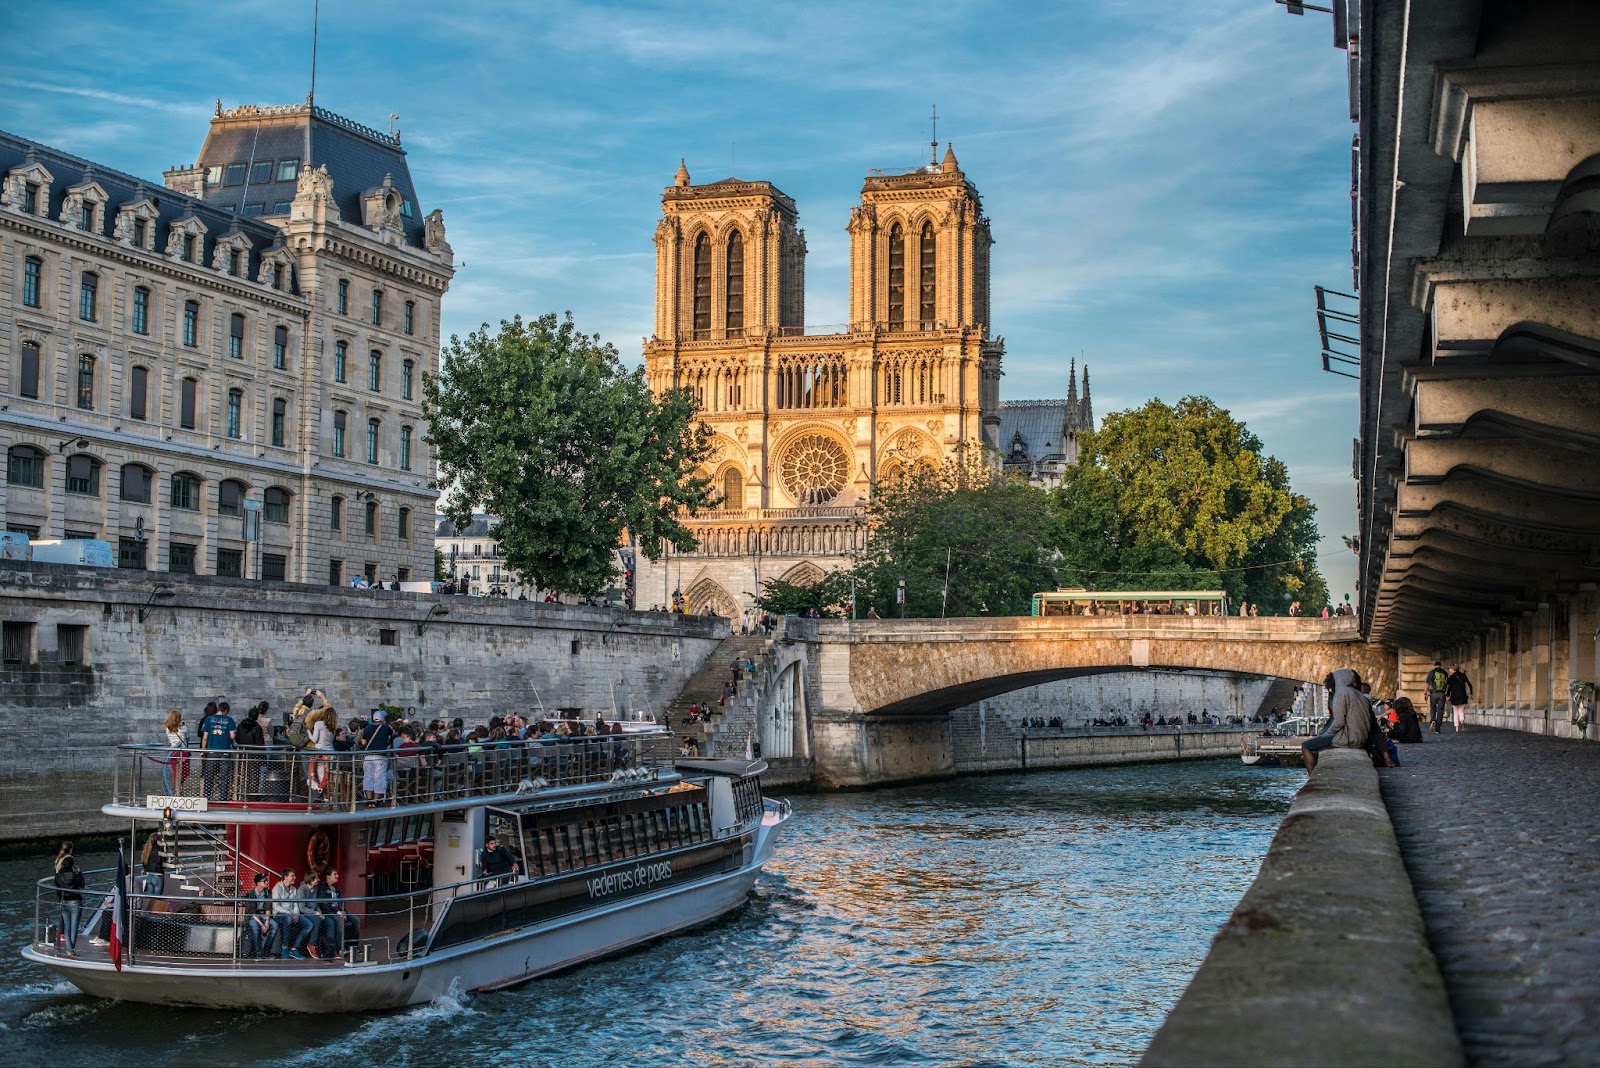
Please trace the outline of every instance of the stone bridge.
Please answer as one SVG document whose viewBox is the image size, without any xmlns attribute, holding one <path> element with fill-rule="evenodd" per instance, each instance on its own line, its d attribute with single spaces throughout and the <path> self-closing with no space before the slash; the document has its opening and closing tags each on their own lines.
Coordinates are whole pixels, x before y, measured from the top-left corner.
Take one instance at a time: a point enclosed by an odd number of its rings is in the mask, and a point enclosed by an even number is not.
<svg viewBox="0 0 1600 1068">
<path fill-rule="evenodd" d="M 1396 650 L 1363 642 L 1356 619 L 1141 616 L 1110 617 L 988 618 L 929 620 L 824 621 L 794 630 L 792 636 L 810 646 L 807 693 L 818 778 L 840 786 L 949 775 L 952 767 L 948 712 L 1005 692 L 1071 676 L 1154 668 L 1224 671 L 1318 683 L 1334 668 L 1353 667 L 1380 694 L 1393 692 L 1399 679 Z"/>
</svg>

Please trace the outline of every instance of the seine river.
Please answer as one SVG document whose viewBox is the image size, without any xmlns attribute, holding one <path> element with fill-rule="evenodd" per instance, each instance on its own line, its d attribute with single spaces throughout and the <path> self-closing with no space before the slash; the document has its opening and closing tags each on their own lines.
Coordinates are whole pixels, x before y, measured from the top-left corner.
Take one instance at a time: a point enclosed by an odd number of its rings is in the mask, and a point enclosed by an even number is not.
<svg viewBox="0 0 1600 1068">
<path fill-rule="evenodd" d="M 24 964 L 14 952 L 29 938 L 33 913 L 31 880 L 49 871 L 48 855 L 1 860 L 0 1065 L 377 1064 L 631 1068 L 635 1066 L 1050 1065 L 1134 1063 L 1205 954 L 1209 942 L 1251 880 L 1302 776 L 1220 760 L 962 779 L 942 784 L 837 795 L 797 795 L 789 835 L 745 909 L 709 927 L 512 991 L 457 999 L 384 1015 L 309 1017 L 156 1008 L 91 1000 Z"/>
</svg>

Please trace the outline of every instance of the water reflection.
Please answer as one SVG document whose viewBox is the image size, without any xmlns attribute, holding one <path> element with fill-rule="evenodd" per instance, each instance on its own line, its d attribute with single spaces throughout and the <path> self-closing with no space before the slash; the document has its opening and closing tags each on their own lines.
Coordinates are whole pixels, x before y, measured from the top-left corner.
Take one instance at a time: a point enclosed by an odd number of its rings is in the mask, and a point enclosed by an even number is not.
<svg viewBox="0 0 1600 1068">
<path fill-rule="evenodd" d="M 1047 1065 L 1132 1063 L 1179 993 L 1254 872 L 1300 778 L 1217 761 L 1038 773 L 855 794 L 796 797 L 790 839 L 745 909 L 708 928 L 499 995 L 451 998 L 418 1009 L 373 1016 L 302 1017 L 155 1009 L 93 1001 L 45 978 L 14 956 L 32 928 L 32 879 L 48 872 L 48 856 L 1 860 L 0 1058 L 22 1065 L 48 1048 L 51 1060 L 103 1064 L 195 1063 L 615 1066 Z"/>
</svg>

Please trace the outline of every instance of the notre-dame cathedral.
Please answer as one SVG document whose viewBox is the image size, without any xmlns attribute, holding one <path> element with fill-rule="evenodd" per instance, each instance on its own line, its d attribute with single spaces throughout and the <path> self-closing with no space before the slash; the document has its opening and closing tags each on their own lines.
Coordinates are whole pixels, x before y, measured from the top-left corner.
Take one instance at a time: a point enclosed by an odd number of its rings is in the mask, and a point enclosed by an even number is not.
<svg viewBox="0 0 1600 1068">
<path fill-rule="evenodd" d="M 691 388 L 715 437 L 703 475 L 713 480 L 721 502 L 689 522 L 700 543 L 692 554 L 671 553 L 656 563 L 637 557 L 635 604 L 644 608 L 685 596 L 689 610 L 735 616 L 750 605 L 768 578 L 807 583 L 844 564 L 860 533 L 853 520 L 878 483 L 919 465 L 932 466 L 997 446 L 1002 342 L 990 332 L 990 227 L 977 192 L 948 147 L 942 162 L 901 173 L 869 171 L 850 219 L 850 322 L 843 332 L 807 333 L 804 314 L 805 240 L 794 201 L 768 181 L 725 180 L 695 186 L 683 164 L 662 197 L 663 215 L 656 229 L 656 326 L 643 351 L 652 389 Z"/>
</svg>

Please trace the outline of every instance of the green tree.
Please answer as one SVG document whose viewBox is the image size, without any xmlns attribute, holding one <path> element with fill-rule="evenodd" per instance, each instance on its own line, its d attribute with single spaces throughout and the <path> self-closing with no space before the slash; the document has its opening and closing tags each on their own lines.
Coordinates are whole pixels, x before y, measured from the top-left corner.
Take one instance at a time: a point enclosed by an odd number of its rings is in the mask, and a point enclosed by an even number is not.
<svg viewBox="0 0 1600 1068">
<path fill-rule="evenodd" d="M 434 558 L 433 579 L 436 582 L 443 582 L 447 580 L 448 576 L 444 555 L 441 551 L 436 549 L 433 554 Z"/>
<path fill-rule="evenodd" d="M 1063 574 L 1090 588 L 1223 588 L 1232 601 L 1253 600 L 1270 612 L 1285 611 L 1290 601 L 1325 597 L 1325 587 L 1316 567 L 1317 532 L 1311 502 L 1291 490 L 1285 465 L 1261 452 L 1261 442 L 1239 421 L 1206 397 L 1186 397 L 1172 407 L 1156 399 L 1137 409 L 1109 414 L 1098 430 L 1079 436 L 1080 463 L 1069 471 L 1056 498 L 1062 514 Z"/>
<path fill-rule="evenodd" d="M 827 573 L 817 582 L 807 585 L 788 582 L 781 579 L 764 580 L 762 592 L 756 602 L 759 608 L 780 615 L 804 615 L 814 610 L 822 618 L 840 618 L 848 615 L 851 595 L 851 572 L 846 569 L 838 569 Z"/>
<path fill-rule="evenodd" d="M 885 617 L 902 613 L 895 597 L 901 581 L 905 583 L 905 615 L 915 617 L 1028 614 L 1033 593 L 1054 587 L 1058 517 L 1046 493 L 1021 481 L 1001 476 L 990 465 L 974 459 L 965 463 L 950 462 L 938 471 L 921 470 L 909 477 L 879 485 L 865 511 L 866 541 L 856 560 L 858 615 L 873 607 Z"/>
<path fill-rule="evenodd" d="M 616 581 L 615 551 L 625 530 L 636 536 L 644 555 L 657 560 L 663 541 L 684 552 L 695 546 L 693 536 L 679 518 L 682 509 L 691 514 L 709 501 L 709 482 L 691 474 L 709 452 L 710 430 L 696 420 L 693 401 L 685 389 L 653 397 L 641 370 L 625 371 L 613 346 L 578 332 L 569 313 L 563 320 L 551 313 L 525 323 L 521 317 L 450 340 L 439 376 L 424 376 L 424 406 L 439 464 L 441 484 L 453 487 L 444 515 L 463 527 L 477 506 L 499 517 L 496 538 L 512 571 L 543 588 L 595 595 Z"/>
</svg>

